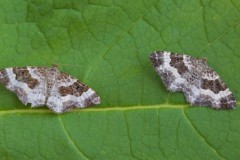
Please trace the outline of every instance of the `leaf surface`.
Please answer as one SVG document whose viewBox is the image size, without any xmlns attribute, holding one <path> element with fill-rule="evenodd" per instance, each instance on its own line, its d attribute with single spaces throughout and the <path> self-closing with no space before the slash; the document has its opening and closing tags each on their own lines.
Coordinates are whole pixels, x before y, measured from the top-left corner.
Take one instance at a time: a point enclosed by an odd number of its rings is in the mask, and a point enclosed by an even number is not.
<svg viewBox="0 0 240 160">
<path fill-rule="evenodd" d="M 187 104 L 182 93 L 171 93 L 166 90 L 158 76 L 154 71 L 148 57 L 150 53 L 156 50 L 166 50 L 191 55 L 195 57 L 204 57 L 208 59 L 208 64 L 217 72 L 232 91 L 238 101 L 240 97 L 239 79 L 240 57 L 240 2 L 236 0 L 228 1 L 223 0 L 217 1 L 204 0 L 196 1 L 186 1 L 180 0 L 175 2 L 166 0 L 119 1 L 67 0 L 32 0 L 28 1 L 16 0 L 1 0 L 0 5 L 0 52 L 1 56 L 0 63 L 1 68 L 17 66 L 50 66 L 58 63 L 59 69 L 77 78 L 97 91 L 103 104 L 90 108 L 75 110 L 58 116 L 44 107 L 37 109 L 30 109 L 30 105 L 24 106 L 13 93 L 0 86 L 0 159 L 105 159 L 226 159 L 237 159 L 240 155 L 240 118 L 239 101 L 236 110 L 218 111 L 205 107 L 192 107 Z"/>
</svg>

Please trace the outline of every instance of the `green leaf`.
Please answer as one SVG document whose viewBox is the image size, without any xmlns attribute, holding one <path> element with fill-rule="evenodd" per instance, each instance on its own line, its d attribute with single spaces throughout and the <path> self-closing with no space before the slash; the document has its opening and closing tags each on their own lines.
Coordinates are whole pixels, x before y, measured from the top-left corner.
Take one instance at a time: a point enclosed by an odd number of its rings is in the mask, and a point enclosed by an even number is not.
<svg viewBox="0 0 240 160">
<path fill-rule="evenodd" d="M 191 55 L 197 57 L 207 57 L 209 66 L 217 72 L 232 91 L 236 99 L 240 99 L 239 75 L 240 61 L 240 2 L 236 0 L 229 1 L 219 0 L 182 1 L 154 0 L 130 1 L 124 0 L 118 1 L 104 0 L 100 1 L 92 0 L 1 0 L 0 5 L 0 68 L 16 66 L 50 66 L 57 63 L 60 69 L 76 77 L 97 91 L 101 98 L 102 104 L 91 108 L 77 109 L 65 114 L 57 115 L 45 107 L 38 109 L 31 109 L 30 105 L 24 106 L 13 93 L 0 86 L 0 159 L 105 159 L 238 159 L 240 155 L 240 118 L 239 101 L 237 109 L 228 111 L 218 111 L 205 107 L 192 107 L 187 104 L 182 93 L 169 93 L 164 87 L 160 79 L 154 71 L 148 57 L 153 50 L 168 50 Z"/>
</svg>

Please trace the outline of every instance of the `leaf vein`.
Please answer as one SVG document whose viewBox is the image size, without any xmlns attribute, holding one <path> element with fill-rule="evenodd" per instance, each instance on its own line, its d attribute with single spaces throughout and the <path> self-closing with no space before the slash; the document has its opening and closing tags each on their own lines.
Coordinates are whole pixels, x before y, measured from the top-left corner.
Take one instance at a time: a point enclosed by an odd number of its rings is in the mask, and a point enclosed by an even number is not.
<svg viewBox="0 0 240 160">
<path fill-rule="evenodd" d="M 221 34 L 216 38 L 207 44 L 200 52 L 201 53 L 205 52 L 211 45 L 212 47 L 212 44 L 219 40 L 223 37 L 224 37 L 224 35 L 228 33 L 231 29 L 240 23 L 240 19 L 238 19 L 235 21 L 236 22 L 231 25 L 229 25 L 231 26 L 227 29 Z"/>
<path fill-rule="evenodd" d="M 132 141 L 130 136 L 129 129 L 130 128 L 126 118 L 125 112 L 122 112 L 123 114 L 124 121 L 126 126 L 126 130 L 129 141 L 129 149 L 130 153 L 133 158 L 137 159 L 138 158 L 134 156 L 132 149 Z"/>
<path fill-rule="evenodd" d="M 188 122 L 190 126 L 191 126 L 193 130 L 197 131 L 196 132 L 200 137 L 209 147 L 220 159 L 224 159 L 226 158 L 222 157 L 220 153 L 218 152 L 217 151 L 203 135 L 191 121 L 187 114 L 186 114 L 184 109 L 182 109 L 182 112 L 184 116 Z"/>
<path fill-rule="evenodd" d="M 80 156 L 87 160 L 89 160 L 89 158 L 87 158 L 87 157 L 76 144 L 73 140 L 69 133 L 68 132 L 60 116 L 58 118 L 61 126 L 62 126 L 63 129 L 67 138 L 68 140 L 69 138 L 69 141 L 73 146 L 76 150 Z"/>
<path fill-rule="evenodd" d="M 159 105 L 152 105 L 140 106 L 120 107 L 122 106 L 117 107 L 99 108 L 93 108 L 77 109 L 69 111 L 68 113 L 89 112 L 99 112 L 116 111 L 120 111 L 137 110 L 153 109 L 168 108 L 187 108 L 191 106 L 189 105 L 177 105 L 165 104 L 161 104 Z M 19 113 L 27 113 L 25 114 L 34 113 L 41 113 L 56 114 L 51 111 L 52 110 L 46 109 L 34 109 L 31 108 L 27 109 L 20 109 L 8 110 L 4 110 L 0 111 L 0 115 L 12 114 Z"/>
<path fill-rule="evenodd" d="M 81 109 L 77 109 L 69 111 L 68 113 L 89 112 L 99 112 L 118 111 L 125 111 L 136 110 L 155 109 L 167 108 L 172 109 L 196 108 L 197 107 L 193 107 L 187 104 L 171 104 L 165 103 L 163 104 L 151 105 L 147 105 L 125 106 L 115 106 L 103 108 L 101 107 L 92 107 Z M 44 113 L 47 114 L 56 114 L 51 111 L 52 110 L 46 109 L 41 109 L 25 108 L 27 109 L 22 109 L 4 110 L 0 111 L 0 115 L 14 114 L 18 113 L 22 113 L 31 114 L 31 113 L 40 114 Z M 213 109 L 206 107 L 205 107 L 201 109 Z M 236 105 L 240 105 L 239 101 Z"/>
</svg>

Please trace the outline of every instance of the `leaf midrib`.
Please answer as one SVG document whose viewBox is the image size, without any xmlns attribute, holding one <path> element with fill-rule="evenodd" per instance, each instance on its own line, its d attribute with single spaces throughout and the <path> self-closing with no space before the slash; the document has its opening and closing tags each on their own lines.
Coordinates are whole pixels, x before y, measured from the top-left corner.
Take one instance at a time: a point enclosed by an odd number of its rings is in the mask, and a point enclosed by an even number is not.
<svg viewBox="0 0 240 160">
<path fill-rule="evenodd" d="M 69 113 L 87 112 L 100 112 L 113 111 L 117 111 L 134 110 L 139 110 L 150 109 L 167 108 L 182 108 L 190 106 L 191 105 L 173 105 L 165 104 L 161 104 L 159 105 L 155 105 L 141 106 L 137 106 L 119 107 L 113 107 L 103 108 L 97 107 L 78 109 L 74 109 L 68 112 Z M 44 109 L 40 109 L 26 108 L 27 109 L 22 109 L 4 110 L 0 111 L 0 115 L 6 114 L 19 113 L 55 113 L 48 109 L 49 108 Z"/>
<path fill-rule="evenodd" d="M 68 112 L 69 113 L 87 112 L 100 112 L 115 111 L 119 111 L 136 110 L 141 110 L 152 109 L 169 108 L 176 108 L 180 109 L 185 108 L 192 107 L 192 106 L 185 104 L 158 104 L 160 105 L 156 105 L 134 106 L 116 107 L 112 107 L 104 108 L 96 107 L 80 109 L 74 109 Z M 49 109 L 48 108 L 44 109 L 40 109 L 26 108 L 27 109 L 22 109 L 4 110 L 0 111 L 0 115 L 10 114 L 19 113 L 27 113 L 25 114 L 34 113 L 49 113 L 56 114 Z M 237 105 L 240 105 L 240 102 L 238 102 Z"/>
</svg>

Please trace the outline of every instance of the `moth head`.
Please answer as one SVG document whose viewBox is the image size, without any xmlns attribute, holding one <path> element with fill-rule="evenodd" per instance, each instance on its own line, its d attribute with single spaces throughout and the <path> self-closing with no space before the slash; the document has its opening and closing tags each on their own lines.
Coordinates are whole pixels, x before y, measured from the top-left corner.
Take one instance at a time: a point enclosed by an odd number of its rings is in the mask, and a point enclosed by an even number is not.
<svg viewBox="0 0 240 160">
<path fill-rule="evenodd" d="M 160 65 L 162 65 L 163 61 L 163 51 L 156 51 L 152 53 L 151 53 L 149 57 L 154 67 L 156 67 Z"/>
<path fill-rule="evenodd" d="M 200 65 L 204 65 L 203 66 L 207 65 L 207 58 L 199 58 L 198 60 L 197 58 L 195 62 Z"/>
<path fill-rule="evenodd" d="M 52 64 L 52 68 L 57 68 L 57 64 Z"/>
<path fill-rule="evenodd" d="M 205 70 L 203 69 L 207 67 L 207 59 L 205 58 L 200 58 L 195 60 L 196 66 L 195 64 L 196 68 L 195 68 L 198 72 L 202 72 L 202 70 Z"/>
<path fill-rule="evenodd" d="M 207 64 L 207 58 L 204 57 L 204 58 L 199 59 L 201 60 L 203 64 Z"/>
<path fill-rule="evenodd" d="M 57 69 L 57 64 L 52 64 L 51 71 L 56 71 Z"/>
<path fill-rule="evenodd" d="M 59 71 L 56 64 L 52 64 L 52 67 L 47 70 L 51 73 L 48 74 L 53 75 L 55 74 L 60 72 Z"/>
</svg>

